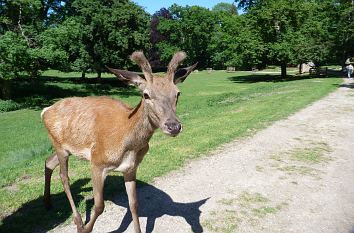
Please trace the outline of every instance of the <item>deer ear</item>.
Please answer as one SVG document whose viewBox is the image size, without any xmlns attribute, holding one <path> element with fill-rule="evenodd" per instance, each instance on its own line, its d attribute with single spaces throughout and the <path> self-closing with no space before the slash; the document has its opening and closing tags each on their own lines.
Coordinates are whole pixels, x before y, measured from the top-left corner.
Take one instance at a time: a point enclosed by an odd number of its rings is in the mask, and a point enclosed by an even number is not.
<svg viewBox="0 0 354 233">
<path fill-rule="evenodd" d="M 181 82 L 185 82 L 184 81 L 190 73 L 194 70 L 198 63 L 196 63 L 193 65 L 185 68 L 181 68 L 176 71 L 174 75 L 174 83 L 177 84 Z"/>
<path fill-rule="evenodd" d="M 116 69 L 111 68 L 106 66 L 107 69 L 115 75 L 116 75 L 118 79 L 130 85 L 133 85 L 137 87 L 141 90 L 143 91 L 145 88 L 146 84 L 146 80 L 136 73 L 134 72 L 124 70 Z"/>
</svg>

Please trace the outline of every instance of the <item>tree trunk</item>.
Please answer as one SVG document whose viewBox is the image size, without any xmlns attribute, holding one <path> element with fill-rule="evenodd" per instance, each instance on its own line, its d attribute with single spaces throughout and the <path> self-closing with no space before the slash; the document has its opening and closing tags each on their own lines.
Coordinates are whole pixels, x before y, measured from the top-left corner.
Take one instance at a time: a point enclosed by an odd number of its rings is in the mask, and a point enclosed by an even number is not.
<svg viewBox="0 0 354 233">
<path fill-rule="evenodd" d="M 299 66 L 299 74 L 302 74 L 303 70 L 302 67 L 303 69 L 303 63 L 300 63 Z"/>
<path fill-rule="evenodd" d="M 10 99 L 11 97 L 11 80 L 5 79 L 0 79 L 0 95 L 1 99 Z"/>
<path fill-rule="evenodd" d="M 103 72 L 99 71 L 97 73 L 97 80 L 100 84 L 101 80 L 101 73 Z"/>
<path fill-rule="evenodd" d="M 286 63 L 282 63 L 281 66 L 281 78 L 286 78 L 287 74 L 287 72 L 286 68 L 287 64 Z"/>
<path fill-rule="evenodd" d="M 85 79 L 86 71 L 82 71 L 81 79 Z"/>
</svg>

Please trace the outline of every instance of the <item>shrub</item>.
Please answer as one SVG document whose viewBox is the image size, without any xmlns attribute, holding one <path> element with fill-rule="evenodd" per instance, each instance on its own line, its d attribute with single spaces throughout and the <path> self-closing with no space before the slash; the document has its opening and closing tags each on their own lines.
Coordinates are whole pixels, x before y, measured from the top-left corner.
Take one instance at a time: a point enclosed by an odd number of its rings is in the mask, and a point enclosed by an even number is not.
<svg viewBox="0 0 354 233">
<path fill-rule="evenodd" d="M 7 112 L 17 110 L 21 108 L 21 105 L 12 100 L 0 100 L 0 112 Z"/>
</svg>

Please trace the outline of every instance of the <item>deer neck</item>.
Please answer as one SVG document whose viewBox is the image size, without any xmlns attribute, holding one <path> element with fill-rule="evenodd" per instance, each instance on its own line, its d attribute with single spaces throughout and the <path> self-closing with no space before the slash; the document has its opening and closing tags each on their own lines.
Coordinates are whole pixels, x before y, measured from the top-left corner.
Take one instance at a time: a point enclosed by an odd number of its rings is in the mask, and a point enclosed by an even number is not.
<svg viewBox="0 0 354 233">
<path fill-rule="evenodd" d="M 132 138 L 134 138 L 135 143 L 147 144 L 152 136 L 154 132 L 157 128 L 151 121 L 149 117 L 149 111 L 143 101 L 142 99 L 139 104 L 132 111 L 129 116 L 130 120 L 133 122 L 132 126 Z"/>
</svg>

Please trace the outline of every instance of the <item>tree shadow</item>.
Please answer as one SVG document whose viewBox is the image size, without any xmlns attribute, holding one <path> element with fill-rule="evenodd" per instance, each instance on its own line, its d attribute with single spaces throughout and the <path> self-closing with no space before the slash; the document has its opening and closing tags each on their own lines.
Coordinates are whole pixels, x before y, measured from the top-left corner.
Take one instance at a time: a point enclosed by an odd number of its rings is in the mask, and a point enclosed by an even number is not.
<svg viewBox="0 0 354 233">
<path fill-rule="evenodd" d="M 233 82 L 236 83 L 247 83 L 268 82 L 274 82 L 272 83 L 281 82 L 286 82 L 302 80 L 307 79 L 317 78 L 336 77 L 342 77 L 343 75 L 342 71 L 337 71 L 329 69 L 327 75 L 318 75 L 320 76 L 314 75 L 305 74 L 303 75 L 292 75 L 294 76 L 288 75 L 287 77 L 283 78 L 279 75 L 269 74 L 259 74 L 255 73 L 251 75 L 245 75 L 229 77 L 228 79 Z"/>
<path fill-rule="evenodd" d="M 63 191 L 57 194 L 52 194 L 52 200 L 53 208 L 48 211 L 44 208 L 43 196 L 23 204 L 21 208 L 16 211 L 2 220 L 2 225 L 0 225 L 0 232 L 19 232 L 23 233 L 32 232 L 47 232 L 64 222 L 72 216 L 72 212 L 68 201 L 65 192 Z M 156 219 L 164 215 L 183 217 L 190 226 L 193 232 L 204 232 L 200 222 L 200 216 L 201 212 L 199 208 L 206 202 L 208 198 L 196 202 L 184 203 L 174 202 L 170 196 L 161 190 L 153 186 L 141 181 L 137 181 L 138 189 L 137 188 L 139 203 L 139 217 L 147 217 L 147 221 L 146 232 L 153 232 Z M 106 178 L 104 195 L 106 200 L 110 200 L 114 203 L 127 209 L 127 211 L 119 226 L 114 232 L 124 232 L 128 227 L 132 221 L 131 214 L 128 207 L 129 206 L 127 196 L 124 190 L 124 180 L 122 176 L 117 176 L 113 175 Z M 76 204 L 85 201 L 86 213 L 86 222 L 88 221 L 94 203 L 92 198 L 86 200 L 82 192 L 91 192 L 93 187 L 82 188 L 91 181 L 89 178 L 77 180 L 70 185 L 73 197 Z"/>
<path fill-rule="evenodd" d="M 282 78 L 280 75 L 264 74 L 254 74 L 252 75 L 245 75 L 229 77 L 228 79 L 233 82 L 236 83 L 248 83 L 267 82 L 274 82 L 272 83 L 280 82 L 284 82 L 295 81 L 299 80 L 310 79 L 314 77 L 308 75 L 298 76 L 287 76 L 286 78 Z"/>
<path fill-rule="evenodd" d="M 115 78 L 104 78 L 99 82 L 92 78 L 83 79 L 72 77 L 47 77 L 45 76 L 37 79 L 23 78 L 12 80 L 12 99 L 22 107 L 20 108 L 28 108 L 39 109 L 52 104 L 56 101 L 61 98 L 76 96 L 82 97 L 87 96 L 117 95 L 122 98 L 126 98 L 130 96 L 140 96 L 139 91 L 132 87 L 126 85 Z"/>
<path fill-rule="evenodd" d="M 345 84 L 340 84 L 339 87 L 343 87 L 351 89 L 354 89 L 354 83 L 343 83 Z"/>
</svg>

